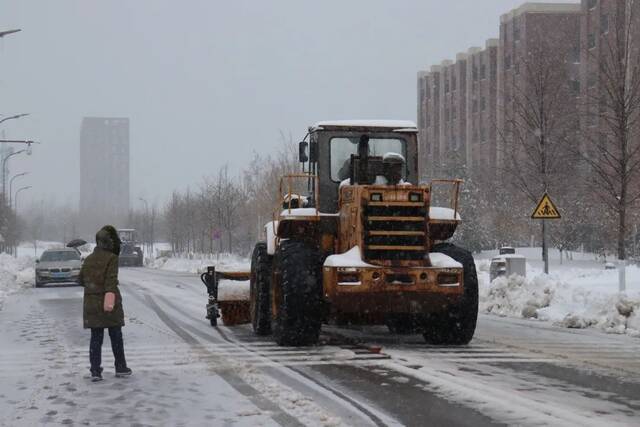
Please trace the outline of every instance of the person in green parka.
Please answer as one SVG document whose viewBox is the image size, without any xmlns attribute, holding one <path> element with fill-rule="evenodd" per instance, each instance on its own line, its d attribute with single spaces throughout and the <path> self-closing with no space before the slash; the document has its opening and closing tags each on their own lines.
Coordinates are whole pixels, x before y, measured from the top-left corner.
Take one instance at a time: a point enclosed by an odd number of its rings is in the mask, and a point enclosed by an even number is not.
<svg viewBox="0 0 640 427">
<path fill-rule="evenodd" d="M 131 375 L 132 371 L 127 366 L 121 329 L 124 325 L 124 313 L 121 294 L 118 288 L 118 258 L 121 242 L 115 228 L 110 225 L 106 225 L 96 233 L 96 247 L 91 255 L 86 258 L 82 266 L 79 277 L 79 282 L 84 287 L 83 320 L 84 328 L 91 330 L 90 350 L 91 378 L 93 382 L 102 381 L 101 353 L 104 334 L 104 328 L 108 328 L 111 345 L 114 356 L 116 377 L 123 377 Z"/>
</svg>

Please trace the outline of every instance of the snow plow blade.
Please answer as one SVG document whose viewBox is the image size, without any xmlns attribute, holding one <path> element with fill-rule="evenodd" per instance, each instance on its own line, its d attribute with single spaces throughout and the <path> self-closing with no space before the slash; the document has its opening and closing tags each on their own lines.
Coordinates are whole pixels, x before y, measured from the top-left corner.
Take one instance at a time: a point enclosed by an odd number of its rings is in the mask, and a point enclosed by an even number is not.
<svg viewBox="0 0 640 427">
<path fill-rule="evenodd" d="M 207 289 L 208 297 L 208 302 L 206 306 L 206 318 L 209 319 L 212 326 L 217 326 L 217 318 L 221 316 L 225 326 L 229 326 L 248 323 L 250 322 L 250 307 L 248 297 L 240 300 L 236 297 L 232 299 L 219 301 L 218 296 L 219 284 L 220 280 L 245 281 L 250 280 L 251 273 L 247 271 L 224 272 L 222 271 L 216 271 L 214 266 L 209 266 L 206 273 L 201 274 L 201 279 Z"/>
</svg>

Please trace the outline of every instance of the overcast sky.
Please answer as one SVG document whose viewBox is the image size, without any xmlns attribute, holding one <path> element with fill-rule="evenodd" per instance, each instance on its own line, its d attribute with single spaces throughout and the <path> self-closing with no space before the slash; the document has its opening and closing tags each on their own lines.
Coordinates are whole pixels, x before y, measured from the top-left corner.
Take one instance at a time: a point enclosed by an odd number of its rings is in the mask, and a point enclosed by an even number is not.
<svg viewBox="0 0 640 427">
<path fill-rule="evenodd" d="M 499 16 L 522 3 L 516 0 L 315 1 L 113 0 L 0 0 L 0 30 L 21 28 L 23 32 L 0 39 L 0 115 L 29 112 L 32 116 L 1 124 L 8 137 L 40 140 L 31 157 L 14 157 L 12 172 L 31 171 L 30 176 L 21 178 L 20 184 L 35 186 L 26 199 L 48 197 L 76 205 L 79 189 L 79 130 L 82 116 L 130 117 L 131 123 L 131 205 L 142 195 L 161 204 L 172 190 L 198 186 L 202 177 L 227 162 L 238 171 L 253 151 L 267 153 L 280 145 L 279 130 L 300 139 L 308 125 L 322 119 L 381 118 L 416 120 L 416 71 L 442 61 L 498 35 Z"/>
</svg>

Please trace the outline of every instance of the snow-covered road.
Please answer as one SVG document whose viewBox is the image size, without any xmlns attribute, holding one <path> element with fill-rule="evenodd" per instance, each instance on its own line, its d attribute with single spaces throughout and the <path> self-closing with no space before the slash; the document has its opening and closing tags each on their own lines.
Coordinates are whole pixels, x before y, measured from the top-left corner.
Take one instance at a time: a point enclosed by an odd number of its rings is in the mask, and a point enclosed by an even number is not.
<svg viewBox="0 0 640 427">
<path fill-rule="evenodd" d="M 8 296 L 0 315 L 0 425 L 314 425 L 574 425 L 589 426 L 636 425 L 640 416 L 640 339 L 627 336 L 608 335 L 595 330 L 560 329 L 546 323 L 482 315 L 474 342 L 464 347 L 428 347 L 419 335 L 393 336 L 381 327 L 351 329 L 324 327 L 323 346 L 308 348 L 278 348 L 270 340 L 252 336 L 249 326 L 211 328 L 203 317 L 207 294 L 196 275 L 146 269 L 122 269 L 120 274 L 127 321 L 124 332 L 127 357 L 135 376 L 116 380 L 110 371 L 113 362 L 107 338 L 104 349 L 105 382 L 95 384 L 88 382 L 88 333 L 81 328 L 81 288 L 71 287 L 31 289 Z M 380 354 L 368 350 L 375 346 L 383 347 Z"/>
</svg>

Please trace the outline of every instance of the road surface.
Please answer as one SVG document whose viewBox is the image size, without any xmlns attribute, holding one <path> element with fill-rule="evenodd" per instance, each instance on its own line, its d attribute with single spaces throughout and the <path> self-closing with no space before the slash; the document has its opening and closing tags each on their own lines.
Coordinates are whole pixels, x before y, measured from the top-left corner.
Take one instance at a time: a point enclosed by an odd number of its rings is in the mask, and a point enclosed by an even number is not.
<svg viewBox="0 0 640 427">
<path fill-rule="evenodd" d="M 104 382 L 94 384 L 89 381 L 88 358 L 88 332 L 81 328 L 82 294 L 79 287 L 52 287 L 28 290 L 9 298 L 0 312 L 0 425 L 171 425 L 244 425 L 411 426 L 570 425 L 591 426 L 638 425 L 640 418 L 640 339 L 588 330 L 560 329 L 541 322 L 481 316 L 476 336 L 470 345 L 461 347 L 426 346 L 419 335 L 393 336 L 383 327 L 351 328 L 324 327 L 321 346 L 305 348 L 276 347 L 269 339 L 253 337 L 249 326 L 212 328 L 204 318 L 206 290 L 195 275 L 147 269 L 126 268 L 119 271 L 127 324 L 124 330 L 126 355 L 135 375 L 124 379 L 114 378 L 108 337 L 103 350 Z"/>
</svg>

